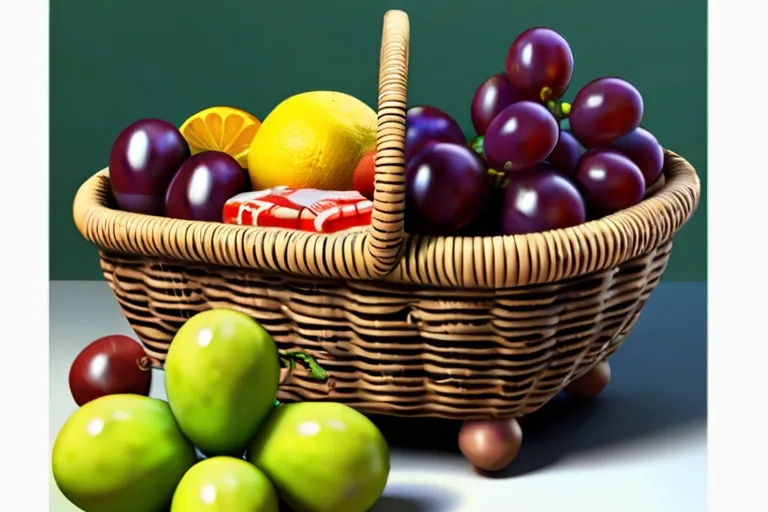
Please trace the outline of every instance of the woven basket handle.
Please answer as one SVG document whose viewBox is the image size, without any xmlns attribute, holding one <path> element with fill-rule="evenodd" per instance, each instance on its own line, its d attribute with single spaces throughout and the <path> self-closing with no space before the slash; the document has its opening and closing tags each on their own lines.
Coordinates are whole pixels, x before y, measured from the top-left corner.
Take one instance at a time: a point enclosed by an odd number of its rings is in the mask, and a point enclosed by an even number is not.
<svg viewBox="0 0 768 512">
<path fill-rule="evenodd" d="M 375 162 L 375 187 L 373 203 L 372 221 L 363 246 L 366 271 L 370 278 L 384 277 L 398 264 L 404 237 L 404 220 L 405 198 L 404 176 L 406 131 L 407 85 L 409 54 L 409 20 L 407 14 L 398 10 L 392 10 L 385 13 L 380 56 L 377 142 Z"/>
</svg>

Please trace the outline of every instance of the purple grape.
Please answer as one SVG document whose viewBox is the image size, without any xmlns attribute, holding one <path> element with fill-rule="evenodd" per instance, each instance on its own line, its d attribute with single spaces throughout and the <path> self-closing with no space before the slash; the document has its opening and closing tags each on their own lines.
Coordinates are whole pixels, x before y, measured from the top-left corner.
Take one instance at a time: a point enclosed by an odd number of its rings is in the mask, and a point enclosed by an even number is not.
<svg viewBox="0 0 768 512">
<path fill-rule="evenodd" d="M 481 136 L 485 134 L 488 127 L 499 112 L 513 103 L 522 99 L 513 89 L 510 85 L 505 75 L 501 73 L 491 77 L 478 87 L 473 97 L 471 107 L 471 119 L 477 135 Z"/>
<path fill-rule="evenodd" d="M 544 161 L 556 146 L 559 134 L 559 126 L 553 115 L 542 105 L 528 101 L 521 101 L 508 106 L 498 114 L 488 128 L 483 141 L 483 153 L 488 166 L 499 171 L 516 171 L 531 167 Z"/>
<path fill-rule="evenodd" d="M 591 150 L 584 154 L 580 160 L 577 169 L 576 180 L 586 200 L 589 210 L 599 215 L 607 215 L 633 206 L 643 199 L 646 187 L 642 172 L 629 158 L 614 150 Z"/>
<path fill-rule="evenodd" d="M 585 149 L 577 139 L 569 132 L 565 130 L 561 130 L 557 144 L 546 160 L 558 170 L 572 176 L 575 173 L 578 162 Z"/>
<path fill-rule="evenodd" d="M 634 162 L 638 167 L 644 176 L 646 184 L 652 184 L 660 175 L 662 171 L 664 159 L 663 149 L 656 138 L 648 131 L 641 127 L 639 127 L 613 142 L 610 147 L 617 150 Z"/>
<path fill-rule="evenodd" d="M 153 215 L 162 215 L 164 195 L 169 182 L 182 164 L 190 155 L 190 148 L 180 132 L 175 126 L 165 121 L 156 119 L 142 119 L 131 124 L 120 133 L 113 144 L 109 159 L 109 173 L 112 192 L 119 208 L 125 211 Z"/>
<path fill-rule="evenodd" d="M 489 196 L 490 188 L 485 168 L 479 157 L 468 147 L 462 144 L 439 142 L 418 154 L 407 166 L 405 173 L 408 211 L 419 216 L 419 221 L 410 224 L 418 226 L 429 234 L 440 234 L 454 232 L 469 224 L 481 211 Z"/>
<path fill-rule="evenodd" d="M 247 183 L 245 173 L 236 160 L 226 153 L 217 151 L 205 151 L 192 156 L 181 166 L 168 187 L 165 202 L 165 212 L 168 217 L 182 219 L 215 222 L 222 222 L 222 210 L 226 201 L 235 195 L 245 191 Z"/>
<path fill-rule="evenodd" d="M 568 88 L 572 77 L 574 65 L 573 56 L 569 45 L 562 35 L 549 28 L 531 28 L 521 33 L 513 42 L 508 52 L 506 63 L 506 73 L 511 86 L 522 95 L 523 99 L 539 102 L 543 100 L 558 100 Z"/>
<path fill-rule="evenodd" d="M 415 106 L 408 110 L 406 116 L 406 123 L 407 127 L 405 157 L 407 163 L 430 142 L 450 142 L 460 144 L 466 144 L 466 138 L 459 124 L 448 114 L 436 108 L 428 106 Z"/>
<path fill-rule="evenodd" d="M 576 186 L 550 166 L 545 164 L 540 164 L 513 174 L 506 188 L 501 216 L 501 229 L 505 235 L 525 234 L 556 229 L 562 229 L 584 223 L 586 219 L 586 209 L 584 201 Z"/>
<path fill-rule="evenodd" d="M 643 113 L 643 101 L 641 95 L 632 84 L 623 79 L 609 77 L 594 80 L 583 87 L 577 94 L 571 106 L 569 117 L 570 128 L 574 135 L 588 148 L 592 149 L 608 145 L 638 127 L 642 119 Z"/>
</svg>

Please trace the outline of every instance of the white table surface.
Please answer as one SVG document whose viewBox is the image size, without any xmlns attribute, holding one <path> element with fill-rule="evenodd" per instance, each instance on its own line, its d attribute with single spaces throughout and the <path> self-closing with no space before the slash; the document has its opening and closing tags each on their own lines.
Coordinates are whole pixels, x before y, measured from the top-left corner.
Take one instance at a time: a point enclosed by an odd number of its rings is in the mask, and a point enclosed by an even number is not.
<svg viewBox="0 0 768 512">
<path fill-rule="evenodd" d="M 706 283 L 663 283 L 654 294 L 625 346 L 612 359 L 613 383 L 597 401 L 580 406 L 559 398 L 523 425 L 524 443 L 520 456 L 510 469 L 495 479 L 475 474 L 456 450 L 455 425 L 443 422 L 386 419 L 380 425 L 392 448 L 392 469 L 385 495 L 372 512 L 562 512 L 567 510 L 597 512 L 702 512 L 706 510 Z M 87 343 L 103 335 L 119 333 L 134 335 L 104 282 L 51 282 L 50 441 L 76 407 L 68 391 L 67 376 L 70 362 Z M 51 510 L 55 512 L 78 512 L 61 494 L 51 477 Z M 164 398 L 161 375 L 155 375 L 152 394 Z M 667 357 L 658 357 L 662 347 Z"/>
</svg>

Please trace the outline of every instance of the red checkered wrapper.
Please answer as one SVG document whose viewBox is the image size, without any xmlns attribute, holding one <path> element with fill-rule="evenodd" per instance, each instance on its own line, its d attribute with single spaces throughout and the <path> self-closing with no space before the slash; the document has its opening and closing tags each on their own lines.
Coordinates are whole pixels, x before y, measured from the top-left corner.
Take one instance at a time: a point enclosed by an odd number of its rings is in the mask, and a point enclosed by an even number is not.
<svg viewBox="0 0 768 512">
<path fill-rule="evenodd" d="M 286 187 L 277 187 L 270 189 L 238 194 L 227 201 L 223 209 L 223 223 L 265 227 L 276 227 L 323 233 L 329 233 L 370 224 L 373 203 L 356 191 L 330 191 L 311 189 L 293 189 Z"/>
</svg>

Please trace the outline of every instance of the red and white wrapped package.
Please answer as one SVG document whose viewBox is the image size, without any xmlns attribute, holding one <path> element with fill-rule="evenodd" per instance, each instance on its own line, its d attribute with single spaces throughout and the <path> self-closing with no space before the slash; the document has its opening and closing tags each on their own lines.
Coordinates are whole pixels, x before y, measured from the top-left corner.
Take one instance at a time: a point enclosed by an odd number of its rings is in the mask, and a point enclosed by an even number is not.
<svg viewBox="0 0 768 512">
<path fill-rule="evenodd" d="M 373 203 L 356 191 L 329 191 L 313 189 L 295 189 L 282 186 L 266 190 L 242 193 L 230 198 L 225 204 L 223 210 L 223 223 L 264 227 L 276 227 L 322 233 L 329 233 L 357 227 L 370 225 Z"/>
</svg>

